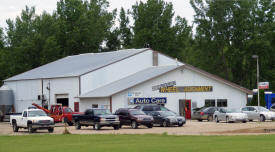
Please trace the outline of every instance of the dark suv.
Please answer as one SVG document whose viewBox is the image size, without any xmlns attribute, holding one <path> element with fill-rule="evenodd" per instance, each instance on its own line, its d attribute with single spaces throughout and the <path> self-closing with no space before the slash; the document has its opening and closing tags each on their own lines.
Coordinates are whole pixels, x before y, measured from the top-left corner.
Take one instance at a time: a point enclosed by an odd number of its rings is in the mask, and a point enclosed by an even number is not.
<svg viewBox="0 0 275 152">
<path fill-rule="evenodd" d="M 152 112 L 155 111 L 170 111 L 169 109 L 161 105 L 151 104 L 147 105 L 138 105 L 133 108 L 138 109 L 139 109 L 148 115 Z"/>
<path fill-rule="evenodd" d="M 153 126 L 153 117 L 151 116 L 146 115 L 145 113 L 140 110 L 136 109 L 128 108 L 119 108 L 114 114 L 119 116 L 120 124 L 120 128 L 123 125 L 131 125 L 131 127 L 135 129 L 138 128 L 139 125 L 144 125 L 148 127 L 148 128 L 152 128 Z"/>
</svg>

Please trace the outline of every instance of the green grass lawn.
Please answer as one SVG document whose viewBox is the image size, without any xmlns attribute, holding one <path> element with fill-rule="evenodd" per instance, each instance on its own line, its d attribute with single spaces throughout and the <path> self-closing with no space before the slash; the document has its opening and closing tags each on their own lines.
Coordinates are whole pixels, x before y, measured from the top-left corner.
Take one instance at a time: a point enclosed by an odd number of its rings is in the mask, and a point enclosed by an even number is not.
<svg viewBox="0 0 275 152">
<path fill-rule="evenodd" d="M 148 135 L 39 135 L 17 136 L 0 136 L 0 152 L 49 152 L 51 151 L 62 152 L 124 152 L 181 152 L 188 151 L 199 152 L 203 151 L 208 152 L 208 151 L 215 152 L 275 152 L 275 135 L 246 136 L 179 136 L 157 135 L 146 134 Z"/>
</svg>

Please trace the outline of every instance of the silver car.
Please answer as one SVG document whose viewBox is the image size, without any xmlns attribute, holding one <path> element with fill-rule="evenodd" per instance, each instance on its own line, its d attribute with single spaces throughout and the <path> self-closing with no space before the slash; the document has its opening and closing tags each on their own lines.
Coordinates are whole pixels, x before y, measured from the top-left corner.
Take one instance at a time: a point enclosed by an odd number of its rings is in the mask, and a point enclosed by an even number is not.
<svg viewBox="0 0 275 152">
<path fill-rule="evenodd" d="M 248 121 L 248 117 L 247 114 L 241 112 L 240 110 L 236 109 L 232 109 L 220 108 L 219 110 L 214 113 L 213 117 L 217 123 L 221 121 L 224 121 L 228 123 L 231 122 L 238 122 L 236 121 L 245 123 Z"/>
<path fill-rule="evenodd" d="M 270 111 L 267 109 L 263 107 L 259 106 L 247 106 L 241 109 L 244 114 L 245 112 L 248 116 L 248 120 L 250 121 L 257 120 L 261 121 L 270 120 L 275 120 L 275 112 Z"/>
<path fill-rule="evenodd" d="M 274 104 L 270 107 L 270 111 L 271 111 L 275 112 L 275 104 Z"/>
</svg>

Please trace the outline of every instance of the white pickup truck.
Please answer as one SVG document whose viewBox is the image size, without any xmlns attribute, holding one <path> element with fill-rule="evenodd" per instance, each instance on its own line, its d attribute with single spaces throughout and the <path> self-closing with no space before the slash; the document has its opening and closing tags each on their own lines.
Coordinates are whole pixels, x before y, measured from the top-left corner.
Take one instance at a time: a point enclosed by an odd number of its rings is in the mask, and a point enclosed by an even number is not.
<svg viewBox="0 0 275 152">
<path fill-rule="evenodd" d="M 51 133 L 54 131 L 54 122 L 53 118 L 50 117 L 46 115 L 46 114 L 43 110 L 37 109 L 27 109 L 23 111 L 22 115 L 11 115 L 10 118 L 10 124 L 12 125 L 13 129 L 14 132 L 18 132 L 19 128 L 29 129 L 28 130 L 28 132 L 31 133 L 35 132 L 38 129 L 48 129 L 48 132 Z"/>
</svg>

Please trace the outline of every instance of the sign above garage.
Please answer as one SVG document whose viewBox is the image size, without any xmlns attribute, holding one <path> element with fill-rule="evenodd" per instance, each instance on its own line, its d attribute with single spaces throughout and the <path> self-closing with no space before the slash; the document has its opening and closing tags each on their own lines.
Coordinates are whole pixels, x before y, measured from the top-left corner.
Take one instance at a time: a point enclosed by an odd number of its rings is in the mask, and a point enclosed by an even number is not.
<svg viewBox="0 0 275 152">
<path fill-rule="evenodd" d="M 159 92 L 162 93 L 171 93 L 186 92 L 212 92 L 213 90 L 213 86 L 173 86 L 169 87 L 164 87 L 159 89 Z"/>
<path fill-rule="evenodd" d="M 167 102 L 167 98 L 165 97 L 153 97 L 151 98 L 129 98 L 129 104 L 166 104 Z"/>
</svg>

